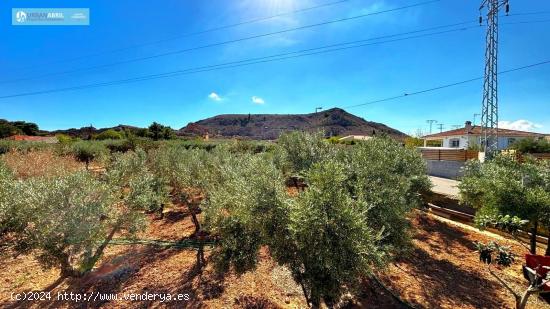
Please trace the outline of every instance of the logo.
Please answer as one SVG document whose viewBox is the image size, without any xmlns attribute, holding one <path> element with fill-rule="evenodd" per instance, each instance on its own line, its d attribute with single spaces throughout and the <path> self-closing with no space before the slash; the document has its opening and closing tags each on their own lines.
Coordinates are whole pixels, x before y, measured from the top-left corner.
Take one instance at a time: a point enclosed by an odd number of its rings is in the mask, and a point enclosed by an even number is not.
<svg viewBox="0 0 550 309">
<path fill-rule="evenodd" d="M 16 21 L 20 23 L 21 23 L 25 22 L 27 18 L 27 14 L 23 11 L 18 11 L 16 14 Z"/>
</svg>

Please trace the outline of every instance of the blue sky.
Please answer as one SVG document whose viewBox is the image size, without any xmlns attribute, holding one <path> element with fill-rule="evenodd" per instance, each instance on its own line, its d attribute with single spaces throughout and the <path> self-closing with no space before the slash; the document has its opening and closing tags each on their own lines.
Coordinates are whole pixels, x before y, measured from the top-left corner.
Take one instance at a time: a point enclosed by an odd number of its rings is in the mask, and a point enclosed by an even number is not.
<svg viewBox="0 0 550 309">
<path fill-rule="evenodd" d="M 422 6 L 296 31 L 100 69 L 9 83 L 4 81 L 111 63 L 292 28 L 419 3 L 424 0 L 351 0 L 334 5 L 204 34 L 185 37 L 113 53 L 108 51 L 226 25 L 332 2 L 337 0 L 216 0 L 204 1 L 180 0 L 146 1 L 142 0 L 42 1 L 4 0 L 0 4 L 0 96 L 111 81 L 281 53 L 478 19 L 479 0 L 456 1 L 444 0 Z M 223 113 L 311 113 L 317 107 L 344 107 L 455 82 L 483 75 L 485 36 L 484 27 L 474 27 L 467 30 L 292 59 L 106 87 L 0 99 L 0 118 L 31 121 L 48 130 L 89 125 L 104 127 L 122 124 L 145 126 L 155 121 L 178 128 L 190 122 Z M 425 94 L 348 109 L 352 113 L 371 121 L 381 122 L 407 133 L 412 133 L 419 129 L 427 131 L 426 119 L 437 119 L 447 129 L 471 119 L 481 110 L 482 82 L 478 81 Z M 504 75 L 499 78 L 500 119 L 504 126 L 550 133 L 550 64 Z M 550 59 L 550 23 L 508 24 L 523 21 L 550 21 L 550 1 L 511 0 L 511 14 L 542 12 L 547 13 L 501 17 L 499 68 L 504 70 Z M 90 26 L 11 26 L 11 9 L 19 7 L 90 7 Z M 101 55 L 74 61 L 65 60 L 97 53 Z"/>
</svg>

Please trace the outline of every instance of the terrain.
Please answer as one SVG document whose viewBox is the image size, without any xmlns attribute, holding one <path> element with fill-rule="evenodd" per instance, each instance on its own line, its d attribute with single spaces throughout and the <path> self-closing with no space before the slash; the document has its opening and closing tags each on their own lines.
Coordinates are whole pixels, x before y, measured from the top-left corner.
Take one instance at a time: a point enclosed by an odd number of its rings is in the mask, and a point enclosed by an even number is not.
<svg viewBox="0 0 550 309">
<path fill-rule="evenodd" d="M 211 135 L 225 137 L 243 137 L 254 139 L 270 140 L 275 139 L 283 132 L 297 130 L 311 132 L 324 131 L 327 136 L 365 135 L 369 136 L 385 134 L 397 139 L 404 139 L 407 135 L 382 123 L 371 122 L 338 108 L 333 108 L 329 110 L 308 114 L 234 114 L 220 115 L 191 123 L 177 131 L 178 135 L 186 136 L 203 135 L 207 133 Z"/>
</svg>

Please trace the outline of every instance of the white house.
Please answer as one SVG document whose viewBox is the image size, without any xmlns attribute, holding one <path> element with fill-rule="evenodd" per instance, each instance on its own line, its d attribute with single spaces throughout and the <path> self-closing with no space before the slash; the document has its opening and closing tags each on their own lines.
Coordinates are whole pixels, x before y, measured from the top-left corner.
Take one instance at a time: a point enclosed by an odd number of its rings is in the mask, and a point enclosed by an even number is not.
<svg viewBox="0 0 550 309">
<path fill-rule="evenodd" d="M 348 135 L 350 136 L 346 136 L 339 139 L 339 141 L 355 141 L 353 140 L 359 141 L 363 141 L 368 140 L 372 138 L 372 136 L 360 135 Z"/>
<path fill-rule="evenodd" d="M 465 121 L 465 127 L 424 136 L 424 146 L 426 146 L 427 141 L 442 141 L 442 147 L 460 149 L 466 149 L 473 147 L 480 146 L 482 134 L 480 126 L 472 126 L 471 121 Z M 526 138 L 545 138 L 545 134 L 530 132 L 504 129 L 498 128 L 498 150 L 509 148 L 508 147 L 518 140 Z"/>
</svg>

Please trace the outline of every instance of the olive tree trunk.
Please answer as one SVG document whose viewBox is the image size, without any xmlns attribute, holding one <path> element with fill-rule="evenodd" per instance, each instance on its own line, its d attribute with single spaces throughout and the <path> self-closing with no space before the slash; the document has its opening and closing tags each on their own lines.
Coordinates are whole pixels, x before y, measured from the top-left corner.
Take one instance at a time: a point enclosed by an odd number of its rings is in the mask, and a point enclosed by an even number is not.
<svg viewBox="0 0 550 309">
<path fill-rule="evenodd" d="M 530 246 L 530 253 L 532 254 L 536 254 L 537 240 L 538 221 L 536 220 L 535 220 L 531 229 Z"/>
</svg>

